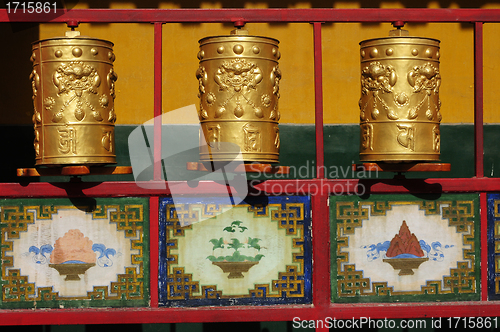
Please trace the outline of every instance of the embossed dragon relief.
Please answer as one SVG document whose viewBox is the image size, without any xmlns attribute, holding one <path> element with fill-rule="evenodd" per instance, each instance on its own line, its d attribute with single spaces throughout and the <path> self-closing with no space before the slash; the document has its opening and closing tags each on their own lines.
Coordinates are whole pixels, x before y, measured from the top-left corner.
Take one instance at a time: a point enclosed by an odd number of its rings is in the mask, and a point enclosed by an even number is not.
<svg viewBox="0 0 500 332">
<path fill-rule="evenodd" d="M 368 106 L 371 101 L 373 105 L 371 113 L 371 118 L 375 121 L 380 115 L 379 105 L 385 109 L 388 118 L 392 120 L 396 120 L 399 118 L 396 114 L 381 97 L 380 94 L 393 92 L 393 88 L 396 83 L 398 78 L 395 69 L 390 65 L 385 66 L 378 62 L 372 62 L 362 70 L 361 80 L 362 96 L 359 101 L 360 111 L 361 109 L 360 117 L 361 121 L 367 121 L 368 119 L 366 112 Z"/>
<path fill-rule="evenodd" d="M 63 103 L 61 109 L 55 111 L 52 116 L 52 122 L 57 123 L 63 119 L 64 112 L 70 105 L 75 104 L 74 115 L 78 121 L 82 121 L 86 117 L 85 108 L 90 110 L 94 120 L 101 122 L 103 118 L 100 111 L 86 98 L 85 93 L 90 93 L 98 96 L 98 89 L 101 84 L 101 78 L 95 68 L 80 61 L 74 61 L 69 63 L 60 65 L 52 75 L 52 81 L 57 90 L 56 96 L 47 96 L 42 102 L 43 108 L 48 111 L 52 111 L 57 102 L 55 98 L 65 94 L 71 97 Z M 99 96 L 98 102 L 102 109 L 109 109 L 107 120 L 111 123 L 116 123 L 116 115 L 113 107 L 109 108 L 111 99 L 115 99 L 115 82 L 118 76 L 111 67 L 105 79 L 109 89 L 109 94 L 105 93 Z M 40 156 L 40 126 L 42 122 L 42 114 L 34 101 L 34 112 L 32 120 L 34 125 L 35 131 L 34 145 L 36 157 Z M 40 77 L 35 68 L 30 75 L 32 83 L 33 95 L 33 99 L 37 98 L 41 83 Z M 104 132 L 102 139 L 103 147 L 108 151 L 112 151 L 112 140 L 109 132 Z M 60 133 L 60 140 L 65 140 L 65 134 Z M 60 149 L 62 154 L 66 153 L 64 149 Z M 74 149 L 66 151 L 75 153 Z"/>
<path fill-rule="evenodd" d="M 414 94 L 418 94 L 420 101 L 408 110 L 406 116 L 401 116 L 398 110 L 410 106 L 410 97 L 404 91 L 400 92 L 393 91 L 399 76 L 392 65 L 384 65 L 379 62 L 373 62 L 363 69 L 361 77 L 362 95 L 359 101 L 362 138 L 361 146 L 362 150 L 373 150 L 373 126 L 369 124 L 370 119 L 377 120 L 381 114 L 380 109 L 384 110 L 388 120 L 416 120 L 423 107 L 427 105 L 425 116 L 429 121 L 436 120 L 440 122 L 442 118 L 440 111 L 441 103 L 439 99 L 439 89 L 441 82 L 441 77 L 438 69 L 429 62 L 420 66 L 415 66 L 406 74 L 407 82 L 412 88 Z M 401 124 L 397 123 L 398 132 L 396 139 L 397 143 L 411 152 L 415 151 L 416 128 L 414 124 Z M 432 132 L 433 151 L 439 153 L 440 149 L 440 135 L 439 126 L 436 125 Z M 393 98 L 395 109 L 390 107 L 387 101 Z M 371 114 L 366 114 L 371 104 Z M 383 94 L 392 94 L 390 99 Z"/>
<path fill-rule="evenodd" d="M 381 113 L 381 108 L 385 111 L 387 118 L 391 120 L 396 120 L 405 119 L 412 120 L 417 118 L 424 105 L 428 105 L 425 115 L 429 121 L 436 119 L 441 122 L 442 117 L 440 111 L 441 103 L 439 99 L 439 89 L 441 82 L 441 77 L 438 69 L 429 62 L 420 66 L 414 66 L 406 75 L 408 83 L 413 88 L 413 93 L 423 95 L 415 106 L 410 108 L 406 116 L 401 116 L 397 110 L 410 105 L 410 97 L 404 92 L 398 92 L 394 91 L 394 87 L 399 78 L 394 67 L 390 65 L 384 65 L 379 62 L 372 62 L 363 69 L 361 77 L 362 96 L 359 101 L 360 113 L 360 117 L 361 121 L 369 121 L 370 119 L 377 120 Z M 396 109 L 390 107 L 386 101 L 393 99 Z M 367 114 L 368 105 L 372 105 L 371 110 L 371 114 Z M 383 97 L 384 94 L 392 94 L 392 98 Z"/>
<path fill-rule="evenodd" d="M 260 67 L 256 64 L 247 60 L 238 58 L 226 61 L 222 63 L 214 74 L 213 79 L 217 85 L 219 92 L 226 92 L 230 94 L 228 98 L 220 102 L 215 110 L 214 114 L 215 118 L 219 118 L 228 111 L 227 106 L 230 101 L 234 101 L 235 106 L 232 112 L 237 118 L 241 118 L 249 107 L 257 118 L 264 118 L 264 113 L 263 108 L 269 108 L 273 103 L 273 97 L 265 93 L 258 98 L 250 98 L 249 93 L 257 90 L 257 85 L 263 81 L 264 75 Z M 209 107 L 215 107 L 217 99 L 217 95 L 213 92 L 207 92 L 208 75 L 205 68 L 201 64 L 196 73 L 196 76 L 199 82 L 200 114 L 200 119 L 207 119 L 209 116 L 207 111 L 204 107 L 204 103 Z M 279 99 L 279 82 L 281 78 L 281 72 L 278 66 L 275 66 L 268 77 L 273 85 L 273 94 Z M 270 113 L 269 119 L 278 121 L 280 116 L 277 103 L 276 101 Z"/>
<path fill-rule="evenodd" d="M 84 93 L 97 95 L 101 82 L 101 78 L 94 67 L 79 61 L 73 61 L 68 63 L 60 65 L 52 75 L 52 81 L 57 90 L 57 97 L 64 95 L 71 96 L 63 104 L 62 108 L 55 111 L 52 117 L 52 121 L 56 123 L 63 119 L 64 112 L 71 104 L 75 104 L 74 115 L 78 121 L 82 121 L 86 117 L 85 108 L 90 110 L 95 121 L 104 121 L 100 110 L 95 108 L 89 101 Z M 112 67 L 106 77 L 109 90 L 109 94 L 103 93 L 99 98 L 99 104 L 103 109 L 107 109 L 110 103 L 110 98 L 115 98 L 115 91 L 114 86 L 117 76 Z M 40 78 L 35 68 L 30 75 L 32 81 L 33 99 L 37 97 L 40 86 Z M 46 110 L 51 111 L 56 103 L 55 97 L 49 96 L 43 100 L 43 106 Z M 108 114 L 108 121 L 114 123 L 116 119 L 114 108 L 111 108 Z M 33 121 L 36 126 L 35 119 L 41 116 L 36 109 Z"/>
<path fill-rule="evenodd" d="M 408 119 L 414 119 L 418 117 L 418 112 L 427 100 L 427 107 L 425 114 L 428 120 L 433 120 L 435 115 L 439 123 L 443 117 L 440 112 L 441 104 L 439 97 L 439 88 L 441 84 L 441 77 L 438 69 L 430 63 L 427 63 L 421 66 L 414 66 L 407 76 L 408 82 L 413 88 L 414 93 L 426 92 L 423 99 L 414 107 L 409 112 Z M 435 107 L 431 110 L 431 103 Z M 432 94 L 437 98 L 431 98 Z"/>
</svg>

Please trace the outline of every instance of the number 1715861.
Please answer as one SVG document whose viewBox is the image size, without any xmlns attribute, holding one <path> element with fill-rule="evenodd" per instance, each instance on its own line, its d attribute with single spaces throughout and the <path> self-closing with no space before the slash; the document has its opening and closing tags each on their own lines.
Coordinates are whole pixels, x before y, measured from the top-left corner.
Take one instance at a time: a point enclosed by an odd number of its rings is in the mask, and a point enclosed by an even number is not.
<svg viewBox="0 0 500 332">
<path fill-rule="evenodd" d="M 497 328 L 497 317 L 450 317 L 446 319 L 448 323 L 448 327 L 457 329 L 460 328 L 470 329 L 479 328 Z"/>
<path fill-rule="evenodd" d="M 25 14 L 31 14 L 52 13 L 57 13 L 56 2 L 52 3 L 48 2 L 7 2 L 6 5 L 7 13 L 10 14 L 20 13 Z"/>
</svg>

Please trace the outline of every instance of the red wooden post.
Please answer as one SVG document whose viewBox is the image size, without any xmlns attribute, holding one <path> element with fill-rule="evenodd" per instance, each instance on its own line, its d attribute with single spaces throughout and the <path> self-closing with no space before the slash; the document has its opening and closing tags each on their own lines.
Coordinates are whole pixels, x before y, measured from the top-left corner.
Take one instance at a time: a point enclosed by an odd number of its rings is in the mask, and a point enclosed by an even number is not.
<svg viewBox="0 0 500 332">
<path fill-rule="evenodd" d="M 322 74 L 322 49 L 321 30 L 322 22 L 313 22 L 314 44 L 314 71 L 315 93 L 315 122 L 316 144 L 316 178 L 324 178 L 324 146 L 323 123 L 323 97 Z"/>
<path fill-rule="evenodd" d="M 488 225 L 487 210 L 487 194 L 483 192 L 480 195 L 480 202 L 479 200 L 480 208 L 480 225 L 481 233 L 480 237 L 481 249 L 481 253 L 480 257 L 481 261 L 481 301 L 487 301 L 488 297 L 488 239 L 487 229 Z"/>
<path fill-rule="evenodd" d="M 158 307 L 158 281 L 159 259 L 159 196 L 151 196 L 149 200 L 149 216 L 150 220 L 149 225 L 149 234 L 150 252 L 149 256 L 150 276 L 150 306 L 154 308 L 154 307 Z"/>
<path fill-rule="evenodd" d="M 330 237 L 329 210 L 327 204 L 329 193 L 327 192 L 312 195 L 312 234 L 313 256 L 313 304 L 317 307 L 322 307 L 327 308 L 330 303 Z M 324 189 L 318 189 L 320 192 Z"/>
<path fill-rule="evenodd" d="M 474 108 L 474 121 L 475 143 L 475 176 L 479 178 L 484 176 L 484 142 L 483 138 L 484 134 L 483 129 L 483 22 L 475 22 L 474 27 L 474 97 L 475 101 Z"/>
<path fill-rule="evenodd" d="M 162 27 L 163 23 L 159 22 L 155 22 L 154 25 L 154 147 L 153 158 L 154 162 L 153 167 L 153 177 L 155 181 L 160 181 L 162 176 L 161 150 L 162 151 L 161 145 L 162 131 Z"/>
</svg>

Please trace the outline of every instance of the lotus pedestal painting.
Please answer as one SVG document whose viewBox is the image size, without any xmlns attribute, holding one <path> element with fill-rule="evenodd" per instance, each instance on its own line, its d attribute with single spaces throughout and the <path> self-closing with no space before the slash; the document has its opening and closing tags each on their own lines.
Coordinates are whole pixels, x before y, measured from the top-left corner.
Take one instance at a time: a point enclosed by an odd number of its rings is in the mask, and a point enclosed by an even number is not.
<svg viewBox="0 0 500 332">
<path fill-rule="evenodd" d="M 332 242 L 332 302 L 370 302 L 478 300 L 480 292 L 480 260 L 478 199 L 477 195 L 447 195 L 417 197 L 410 195 L 373 195 L 365 199 L 355 196 L 336 196 L 330 198 Z"/>
<path fill-rule="evenodd" d="M 311 264 L 310 209 L 309 197 L 299 196 L 284 196 L 282 197 L 252 197 L 234 206 L 219 198 L 203 198 L 187 197 L 165 198 L 160 201 L 160 271 L 159 276 L 160 304 L 164 306 L 185 306 L 254 304 L 311 303 Z"/>
<path fill-rule="evenodd" d="M 40 199 L 6 200 L 0 201 L 0 220 L 2 267 L 1 283 L 2 287 L 1 308 L 58 307 L 56 308 L 98 306 L 146 306 L 149 300 L 148 290 L 149 281 L 147 240 L 148 236 L 148 200 L 140 198 L 119 198 L 115 199 Z"/>
</svg>

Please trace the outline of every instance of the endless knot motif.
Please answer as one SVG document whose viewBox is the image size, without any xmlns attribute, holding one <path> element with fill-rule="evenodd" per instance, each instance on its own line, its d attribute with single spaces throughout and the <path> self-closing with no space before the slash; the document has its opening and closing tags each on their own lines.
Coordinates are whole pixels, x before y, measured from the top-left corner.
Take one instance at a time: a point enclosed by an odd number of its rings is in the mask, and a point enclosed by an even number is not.
<svg viewBox="0 0 500 332">
<path fill-rule="evenodd" d="M 293 266 L 287 266 L 287 272 L 279 272 L 279 280 L 273 280 L 272 285 L 273 290 L 278 292 L 281 296 L 292 297 L 302 297 L 304 293 L 304 279 L 302 275 L 297 271 L 297 267 Z"/>
<path fill-rule="evenodd" d="M 457 232 L 463 232 L 474 231 L 472 227 L 474 223 L 474 201 L 455 201 L 447 207 L 443 207 L 443 218 L 449 219 L 449 224 L 457 227 Z"/>
<path fill-rule="evenodd" d="M 279 222 L 277 227 L 286 229 L 288 235 L 294 234 L 293 235 L 297 234 L 297 229 L 298 223 L 304 220 L 304 215 L 303 204 L 291 203 L 287 203 L 284 209 L 273 210 L 271 214 L 271 219 Z"/>
<path fill-rule="evenodd" d="M 369 218 L 368 213 L 368 209 L 364 208 L 360 205 L 354 206 L 354 202 L 337 202 L 337 215 L 336 217 L 338 221 L 337 225 L 338 229 L 342 231 L 341 235 L 342 234 L 353 234 L 356 227 L 362 227 L 362 220 L 366 220 Z"/>
<path fill-rule="evenodd" d="M 114 211 L 110 211 L 110 222 L 113 222 L 117 224 L 117 229 L 124 231 L 126 237 L 137 237 L 137 231 L 143 229 L 144 217 L 143 205 L 127 205 L 123 206 L 115 205 L 106 205 L 103 209 L 115 209 Z"/>
<path fill-rule="evenodd" d="M 124 299 L 129 300 L 136 299 L 140 299 L 144 298 L 143 289 L 144 291 L 143 282 L 143 274 L 137 274 L 136 268 L 132 267 L 127 267 L 125 273 L 126 274 L 118 274 L 118 281 L 114 282 L 111 282 L 111 293 L 117 295 L 113 296 L 107 296 L 107 299 Z"/>
<path fill-rule="evenodd" d="M 177 268 L 173 268 L 172 274 L 168 274 L 167 283 L 169 284 L 168 295 L 168 299 L 178 299 L 180 300 L 193 297 L 193 293 L 199 293 L 199 282 L 192 280 L 192 274 L 186 274 L 183 267 L 179 267 Z"/>
</svg>

